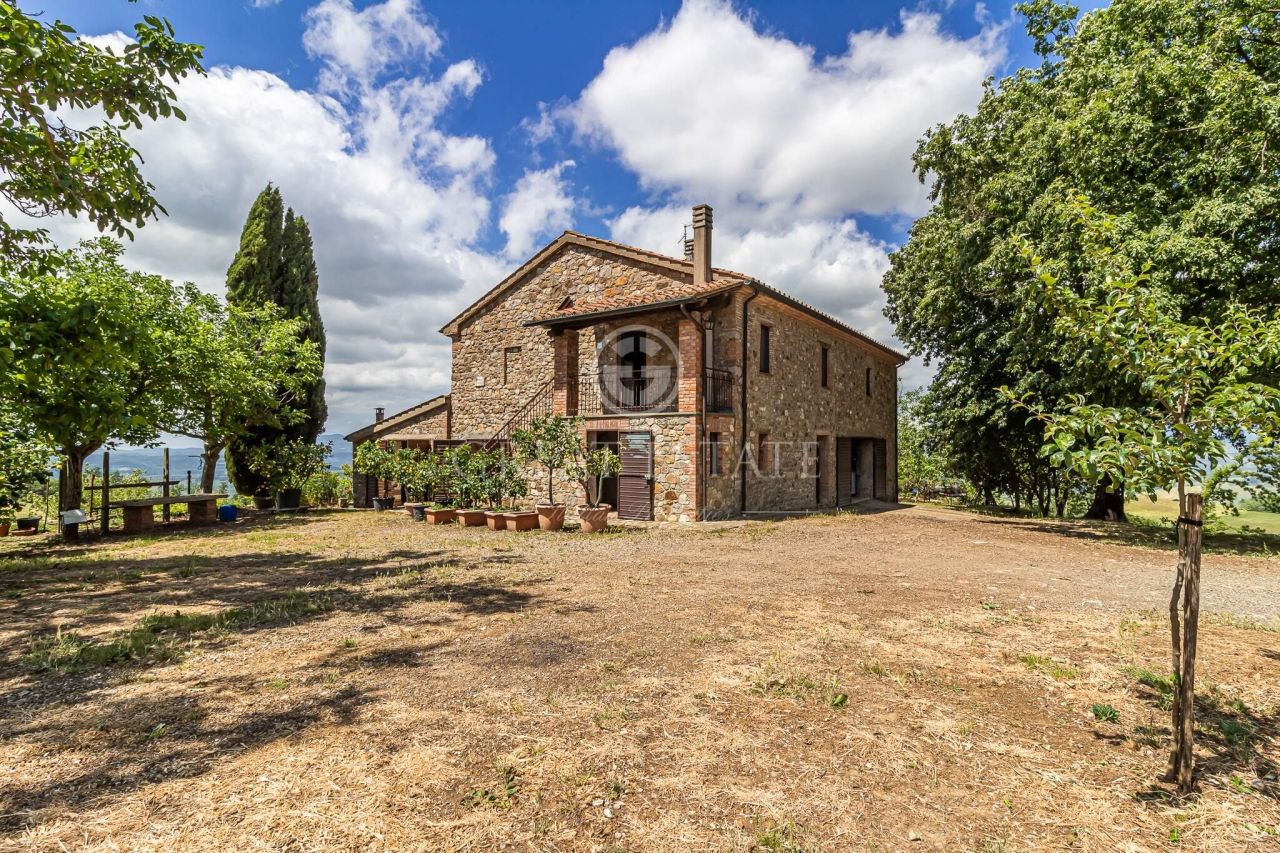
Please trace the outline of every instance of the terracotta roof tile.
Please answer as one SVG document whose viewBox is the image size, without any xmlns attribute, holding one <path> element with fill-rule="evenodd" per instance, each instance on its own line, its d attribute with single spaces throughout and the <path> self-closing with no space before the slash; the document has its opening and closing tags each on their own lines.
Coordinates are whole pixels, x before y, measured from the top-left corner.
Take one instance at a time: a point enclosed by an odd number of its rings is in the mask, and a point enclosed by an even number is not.
<svg viewBox="0 0 1280 853">
<path fill-rule="evenodd" d="M 607 312 L 640 309 L 650 306 L 672 304 L 688 301 L 715 294 L 745 284 L 745 279 L 720 276 L 704 285 L 689 283 L 673 283 L 659 290 L 621 294 L 612 297 L 583 300 L 549 312 L 530 322 L 526 325 L 537 325 Z"/>
</svg>

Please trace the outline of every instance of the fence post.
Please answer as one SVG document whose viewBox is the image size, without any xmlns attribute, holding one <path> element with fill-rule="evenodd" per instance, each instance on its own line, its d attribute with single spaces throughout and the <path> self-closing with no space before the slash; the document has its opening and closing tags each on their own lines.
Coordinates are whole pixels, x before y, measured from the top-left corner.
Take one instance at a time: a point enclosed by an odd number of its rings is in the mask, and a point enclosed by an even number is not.
<svg viewBox="0 0 1280 853">
<path fill-rule="evenodd" d="M 103 497 L 102 502 L 101 527 L 101 532 L 104 536 L 109 532 L 110 518 L 110 456 L 108 451 L 104 451 L 102 459 L 102 471 L 103 475 L 102 492 Z"/>
<path fill-rule="evenodd" d="M 162 497 L 167 498 L 170 496 L 170 455 L 169 448 L 165 447 L 162 451 Z M 170 522 L 170 505 L 166 503 L 162 505 L 162 518 L 164 522 Z"/>
<path fill-rule="evenodd" d="M 186 473 L 187 485 L 187 493 L 188 495 L 192 494 L 192 471 L 188 469 Z"/>
</svg>

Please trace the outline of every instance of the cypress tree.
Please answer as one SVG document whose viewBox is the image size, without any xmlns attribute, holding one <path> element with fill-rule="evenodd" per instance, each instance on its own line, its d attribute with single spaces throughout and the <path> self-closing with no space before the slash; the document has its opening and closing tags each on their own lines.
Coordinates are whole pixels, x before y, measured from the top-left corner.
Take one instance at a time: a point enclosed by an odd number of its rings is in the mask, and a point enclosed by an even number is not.
<svg viewBox="0 0 1280 853">
<path fill-rule="evenodd" d="M 281 263 L 278 276 L 278 300 L 288 316 L 304 320 L 307 327 L 304 337 L 316 343 L 322 359 L 325 351 L 325 334 L 318 304 L 318 274 L 313 255 L 313 245 L 308 223 L 290 208 L 286 213 L 282 237 Z M 299 437 L 313 442 L 322 431 L 327 417 L 324 379 L 320 378 L 294 406 L 308 413 L 306 419 L 296 426 L 295 432 Z"/>
<path fill-rule="evenodd" d="M 286 316 L 304 320 L 306 327 L 305 337 L 317 343 L 323 360 L 325 335 L 318 304 L 318 274 L 313 255 L 313 246 L 308 224 L 290 208 L 286 212 L 279 189 L 269 184 L 259 195 L 250 210 L 241 236 L 240 247 L 227 273 L 227 301 L 232 304 L 255 305 L 270 301 L 281 307 Z M 307 417 L 287 425 L 253 425 L 240 437 L 229 442 L 226 454 L 228 475 L 239 493 L 267 497 L 267 485 L 241 462 L 255 446 L 271 443 L 280 438 L 314 441 L 323 429 L 327 416 L 324 381 L 321 377 L 291 408 L 301 409 Z"/>
</svg>

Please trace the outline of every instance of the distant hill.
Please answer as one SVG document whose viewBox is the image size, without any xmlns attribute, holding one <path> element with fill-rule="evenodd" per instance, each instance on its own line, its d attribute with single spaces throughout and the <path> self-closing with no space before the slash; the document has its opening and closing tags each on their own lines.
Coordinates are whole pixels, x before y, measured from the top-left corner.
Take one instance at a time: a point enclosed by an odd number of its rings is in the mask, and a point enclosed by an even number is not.
<svg viewBox="0 0 1280 853">
<path fill-rule="evenodd" d="M 149 480 L 158 480 L 162 475 L 163 468 L 162 455 L 163 446 L 151 448 L 122 447 L 110 450 L 110 462 L 113 475 L 128 470 L 139 470 Z M 192 481 L 198 482 L 201 472 L 200 448 L 196 446 L 184 446 L 170 445 L 170 473 L 172 479 L 185 480 L 187 471 L 191 471 Z M 328 461 L 331 469 L 338 470 L 342 465 L 351 463 L 351 445 L 344 441 L 340 434 L 325 434 L 320 437 L 319 443 L 331 442 L 333 451 Z M 85 463 L 86 480 L 91 469 L 102 469 L 102 450 L 88 456 Z M 220 455 L 215 474 L 215 483 L 225 482 L 227 478 L 224 460 Z"/>
</svg>

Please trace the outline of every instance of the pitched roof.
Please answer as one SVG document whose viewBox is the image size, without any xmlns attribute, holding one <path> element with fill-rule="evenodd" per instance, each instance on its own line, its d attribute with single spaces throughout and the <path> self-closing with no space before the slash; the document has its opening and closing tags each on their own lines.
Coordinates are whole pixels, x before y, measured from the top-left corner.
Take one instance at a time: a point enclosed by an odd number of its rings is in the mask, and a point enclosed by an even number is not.
<svg viewBox="0 0 1280 853">
<path fill-rule="evenodd" d="M 668 269 L 674 272 L 692 275 L 693 266 L 691 261 L 567 230 L 542 249 L 441 328 L 442 333 L 451 336 L 457 334 L 462 323 L 469 319 L 521 280 L 527 273 L 546 261 L 565 245 L 576 245 L 603 251 L 640 262 Z M 712 277 L 721 275 L 744 280 L 749 277 L 731 270 L 714 268 Z"/>
<path fill-rule="evenodd" d="M 586 300 L 551 311 L 526 325 L 552 324 L 562 321 L 680 304 L 741 286 L 749 286 L 820 321 L 848 334 L 895 359 L 899 365 L 908 361 L 907 356 L 815 307 L 746 274 L 722 268 L 713 268 L 711 282 L 700 288 L 694 284 L 675 283 L 659 291 L 642 295 L 627 294 L 609 298 Z M 692 261 L 674 257 L 573 231 L 568 229 L 443 327 L 440 331 L 447 335 L 456 335 L 461 324 L 486 306 L 565 245 L 579 245 L 691 275 L 693 271 Z"/>
<path fill-rule="evenodd" d="M 449 394 L 445 394 L 434 397 L 373 423 L 360 428 L 345 436 L 344 440 L 351 442 L 361 441 L 374 435 L 388 430 L 393 427 L 404 423 L 418 416 L 426 414 L 443 405 L 448 405 L 450 398 Z"/>
<path fill-rule="evenodd" d="M 564 321 L 683 303 L 699 299 L 732 289 L 746 283 L 747 279 L 718 276 L 706 284 L 682 283 L 670 285 L 658 291 L 651 292 L 620 294 L 615 296 L 592 299 L 566 305 L 525 323 L 531 326 L 557 323 Z"/>
</svg>

